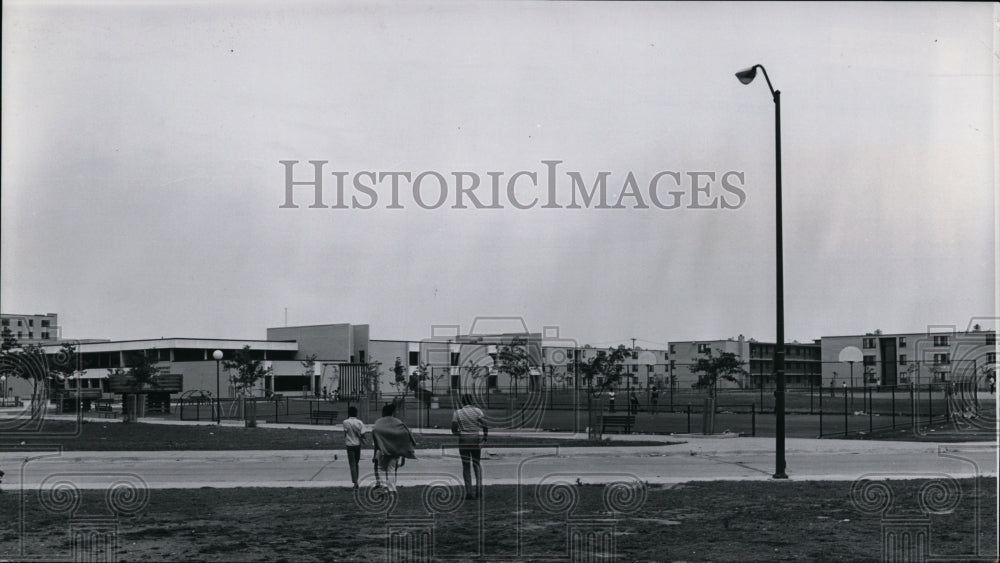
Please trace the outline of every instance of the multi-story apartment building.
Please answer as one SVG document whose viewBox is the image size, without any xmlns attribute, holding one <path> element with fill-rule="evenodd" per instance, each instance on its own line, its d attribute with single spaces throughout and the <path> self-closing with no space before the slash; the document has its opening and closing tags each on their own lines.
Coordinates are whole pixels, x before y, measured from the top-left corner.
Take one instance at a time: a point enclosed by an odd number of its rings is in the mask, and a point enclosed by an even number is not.
<svg viewBox="0 0 1000 563">
<path fill-rule="evenodd" d="M 691 369 L 698 358 L 708 354 L 732 353 L 743 361 L 743 367 L 749 373 L 738 382 L 720 381 L 719 388 L 771 388 L 775 385 L 774 362 L 775 342 L 761 342 L 741 336 L 734 339 L 717 340 L 671 341 L 669 352 L 673 373 L 679 389 L 689 389 L 699 378 Z M 806 344 L 795 342 L 785 343 L 785 377 L 786 385 L 794 387 L 806 387 L 819 384 L 820 372 L 820 345 L 818 341 Z"/>
<path fill-rule="evenodd" d="M 975 381 L 976 387 L 984 388 L 996 365 L 996 331 L 972 328 L 961 332 L 953 327 L 936 327 L 923 332 L 885 334 L 877 331 L 862 335 L 822 336 L 822 379 L 824 386 L 891 386 L 953 381 Z"/>
<path fill-rule="evenodd" d="M 5 314 L 0 314 L 0 329 L 10 330 L 10 335 L 21 344 L 46 344 L 58 341 L 60 336 L 59 332 L 58 315 L 54 313 L 24 315 L 20 314 Z"/>
</svg>

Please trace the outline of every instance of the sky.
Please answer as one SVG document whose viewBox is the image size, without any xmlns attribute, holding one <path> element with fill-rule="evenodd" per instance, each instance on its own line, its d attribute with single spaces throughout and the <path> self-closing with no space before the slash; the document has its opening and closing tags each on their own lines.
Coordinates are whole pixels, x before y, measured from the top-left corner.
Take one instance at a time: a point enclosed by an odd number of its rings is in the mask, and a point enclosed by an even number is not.
<svg viewBox="0 0 1000 563">
<path fill-rule="evenodd" d="M 58 313 L 63 338 L 265 338 L 266 327 L 337 323 L 369 324 L 375 339 L 421 339 L 445 325 L 467 330 L 479 319 L 520 318 L 531 331 L 557 326 L 560 338 L 600 346 L 624 343 L 656 348 L 672 340 L 775 337 L 775 105 L 763 76 L 743 86 L 733 73 L 760 63 L 781 95 L 782 201 L 786 340 L 805 342 L 827 335 L 920 331 L 929 325 L 997 326 L 999 34 L 992 3 L 786 4 L 395 2 L 119 3 L 11 2 L 3 3 L 2 158 L 0 305 L 4 313 Z M 286 205 L 286 165 L 296 183 L 315 180 L 312 161 L 322 161 L 323 206 L 314 208 L 312 185 L 292 186 L 292 207 Z M 600 177 L 605 179 L 607 206 L 583 198 Z M 337 178 L 343 178 L 343 205 L 337 208 Z M 391 179 L 399 180 L 397 204 L 391 197 Z"/>
</svg>

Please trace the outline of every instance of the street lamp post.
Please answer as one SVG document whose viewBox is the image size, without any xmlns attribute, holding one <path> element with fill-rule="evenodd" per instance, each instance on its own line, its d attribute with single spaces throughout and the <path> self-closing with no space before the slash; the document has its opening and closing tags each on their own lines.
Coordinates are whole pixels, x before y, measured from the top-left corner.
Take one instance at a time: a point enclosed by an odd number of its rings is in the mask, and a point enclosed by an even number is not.
<svg viewBox="0 0 1000 563">
<path fill-rule="evenodd" d="M 776 333 L 775 362 L 776 388 L 775 393 L 776 441 L 776 467 L 773 479 L 786 479 L 785 446 L 785 362 L 783 292 L 783 266 L 781 172 L 780 109 L 780 91 L 774 89 L 763 66 L 758 64 L 750 68 L 736 73 L 736 77 L 744 85 L 749 84 L 755 79 L 758 68 L 763 73 L 775 105 L 775 133 L 776 179 L 775 201 L 776 217 L 775 229 L 776 233 Z"/>
<path fill-rule="evenodd" d="M 215 350 L 212 355 L 212 356 L 216 362 L 217 371 L 217 383 L 216 406 L 216 410 L 217 424 L 221 425 L 221 407 L 220 384 L 220 363 L 223 358 L 223 352 L 220 350 Z"/>
</svg>

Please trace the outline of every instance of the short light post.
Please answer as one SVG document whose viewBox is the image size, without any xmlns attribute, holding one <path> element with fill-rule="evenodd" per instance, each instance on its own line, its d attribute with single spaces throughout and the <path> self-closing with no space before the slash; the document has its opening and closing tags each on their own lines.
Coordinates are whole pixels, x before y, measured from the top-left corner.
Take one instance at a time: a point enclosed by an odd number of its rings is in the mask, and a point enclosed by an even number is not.
<svg viewBox="0 0 1000 563">
<path fill-rule="evenodd" d="M 223 351 L 216 349 L 212 355 L 216 363 L 217 386 L 216 403 L 216 410 L 217 424 L 221 425 L 221 406 L 220 383 L 220 364 L 223 357 Z"/>
<path fill-rule="evenodd" d="M 780 119 L 780 91 L 773 88 L 766 71 L 762 65 L 756 64 L 750 68 L 737 72 L 736 76 L 742 84 L 748 85 L 756 78 L 758 68 L 763 73 L 772 97 L 775 108 L 775 145 L 776 167 L 775 202 L 776 219 L 775 224 L 776 246 L 776 344 L 774 358 L 776 386 L 775 393 L 776 445 L 776 467 L 773 479 L 787 479 L 785 457 L 785 365 L 784 314 L 782 216 L 782 181 Z"/>
</svg>

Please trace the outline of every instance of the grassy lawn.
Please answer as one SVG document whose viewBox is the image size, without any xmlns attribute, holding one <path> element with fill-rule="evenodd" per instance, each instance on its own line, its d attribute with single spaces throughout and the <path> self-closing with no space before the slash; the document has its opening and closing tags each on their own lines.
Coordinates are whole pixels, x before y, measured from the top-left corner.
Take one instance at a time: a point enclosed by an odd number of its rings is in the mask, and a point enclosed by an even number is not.
<svg viewBox="0 0 1000 563">
<path fill-rule="evenodd" d="M 588 530 L 613 539 L 613 556 L 623 561 L 882 561 L 883 514 L 863 512 L 853 503 L 851 482 L 706 482 L 648 489 L 642 494 L 616 501 L 609 487 L 568 485 L 560 490 L 495 485 L 486 489 L 483 501 L 463 501 L 452 489 L 403 488 L 388 513 L 375 497 L 357 497 L 347 489 L 233 489 L 153 490 L 137 515 L 122 517 L 118 523 L 118 558 L 123 561 L 189 560 L 220 561 L 386 561 L 388 530 L 434 531 L 428 548 L 432 557 L 480 561 L 566 559 L 568 530 Z M 929 554 L 940 561 L 972 555 L 974 560 L 993 561 L 996 555 L 996 479 L 957 480 L 958 491 L 948 494 L 946 514 L 922 514 L 918 499 L 928 480 L 891 481 L 891 518 L 929 530 Z M 23 496 L 11 491 L 0 494 L 0 513 L 8 515 L 0 529 L 0 560 L 38 557 L 65 560 L 73 556 L 67 530 L 73 525 L 68 515 L 44 508 L 33 490 Z M 105 491 L 84 491 L 74 517 L 80 520 L 106 513 Z M 24 516 L 20 517 L 19 505 L 23 500 Z"/>
<path fill-rule="evenodd" d="M 41 430 L 53 437 L 45 437 L 41 434 L 18 437 L 16 441 L 0 437 L 0 449 L 8 452 L 41 444 L 61 444 L 66 451 L 146 451 L 169 450 L 282 450 L 339 449 L 344 447 L 343 431 L 303 429 L 202 425 L 175 425 L 148 423 L 85 422 L 78 427 L 74 421 L 47 421 Z M 544 433 L 536 437 L 511 437 L 494 434 L 489 437 L 490 448 L 510 446 L 525 447 L 553 445 L 568 446 L 608 445 L 602 442 L 583 440 L 559 440 L 545 437 Z M 455 438 L 449 435 L 424 435 L 414 431 L 417 448 L 438 448 L 445 445 L 455 446 Z M 668 441 L 665 436 L 663 440 L 629 443 L 633 445 L 662 445 L 679 441 Z"/>
</svg>

